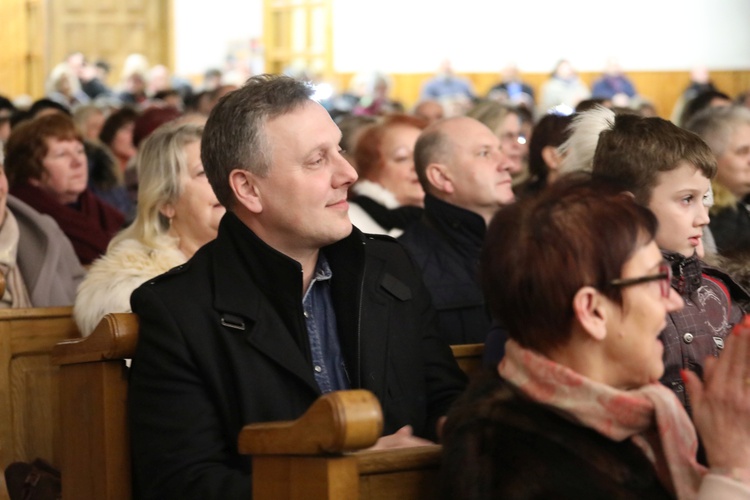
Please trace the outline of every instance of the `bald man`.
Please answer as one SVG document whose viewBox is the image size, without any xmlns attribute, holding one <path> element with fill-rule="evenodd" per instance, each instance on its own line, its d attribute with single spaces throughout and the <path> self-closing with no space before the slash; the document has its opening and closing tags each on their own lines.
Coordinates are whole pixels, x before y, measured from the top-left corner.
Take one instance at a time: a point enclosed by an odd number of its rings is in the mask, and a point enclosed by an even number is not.
<svg viewBox="0 0 750 500">
<path fill-rule="evenodd" d="M 438 314 L 438 330 L 449 344 L 483 343 L 490 327 L 490 319 L 478 281 L 477 268 L 479 254 L 488 222 L 500 208 L 514 201 L 509 170 L 513 165 L 502 152 L 500 140 L 488 127 L 473 118 L 455 117 L 436 122 L 422 132 L 415 146 L 415 165 L 419 179 L 425 192 L 425 213 L 422 219 L 407 229 L 399 239 L 408 249 L 422 270 L 424 279 Z"/>
</svg>

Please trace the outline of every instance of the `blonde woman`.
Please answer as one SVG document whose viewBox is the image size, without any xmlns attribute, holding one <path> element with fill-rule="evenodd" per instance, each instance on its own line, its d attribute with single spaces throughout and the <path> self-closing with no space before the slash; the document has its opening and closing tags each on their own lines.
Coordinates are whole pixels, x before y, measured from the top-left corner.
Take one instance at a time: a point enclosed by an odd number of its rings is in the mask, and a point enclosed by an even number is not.
<svg viewBox="0 0 750 500">
<path fill-rule="evenodd" d="M 216 237 L 219 222 L 225 211 L 216 198 L 206 178 L 200 157 L 202 126 L 194 123 L 168 124 L 158 129 L 142 143 L 137 162 L 139 179 L 138 206 L 135 221 L 112 240 L 105 255 L 93 264 L 86 279 L 79 288 L 73 313 L 83 336 L 89 335 L 104 315 L 111 312 L 126 312 L 130 310 L 130 293 L 144 282 L 185 262 L 203 245 Z"/>
</svg>

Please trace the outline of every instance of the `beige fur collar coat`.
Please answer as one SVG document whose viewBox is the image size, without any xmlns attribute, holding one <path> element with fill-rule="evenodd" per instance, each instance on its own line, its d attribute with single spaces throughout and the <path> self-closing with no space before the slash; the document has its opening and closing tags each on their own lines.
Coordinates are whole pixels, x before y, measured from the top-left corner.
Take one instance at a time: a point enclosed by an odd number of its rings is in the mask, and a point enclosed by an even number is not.
<svg viewBox="0 0 750 500">
<path fill-rule="evenodd" d="M 130 312 L 130 294 L 141 284 L 183 263 L 187 260 L 184 254 L 179 250 L 174 242 L 164 237 L 164 244 L 157 248 L 149 247 L 134 239 L 126 239 L 111 247 L 104 256 L 94 262 L 85 279 L 79 287 L 74 307 L 74 316 L 82 335 L 87 336 L 91 333 L 105 314 L 113 312 Z"/>
</svg>

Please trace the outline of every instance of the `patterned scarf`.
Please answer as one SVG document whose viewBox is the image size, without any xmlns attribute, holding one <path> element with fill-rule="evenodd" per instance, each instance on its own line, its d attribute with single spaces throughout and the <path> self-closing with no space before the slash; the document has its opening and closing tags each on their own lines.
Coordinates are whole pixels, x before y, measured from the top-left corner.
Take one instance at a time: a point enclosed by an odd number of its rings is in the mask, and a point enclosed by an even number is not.
<svg viewBox="0 0 750 500">
<path fill-rule="evenodd" d="M 501 376 L 535 402 L 551 407 L 570 420 L 590 428 L 615 441 L 622 441 L 629 438 L 642 449 L 655 468 L 660 481 L 681 500 L 695 498 L 703 476 L 708 470 L 696 462 L 697 440 L 695 430 L 687 414 L 671 390 L 657 383 L 647 385 L 635 390 L 623 391 L 587 378 L 570 369 L 528 349 L 523 348 L 512 339 L 506 343 L 506 353 L 498 369 Z"/>
<path fill-rule="evenodd" d="M 0 299 L 0 307 L 5 308 L 9 307 L 14 308 L 27 308 L 32 306 L 26 287 L 17 264 L 17 254 L 20 235 L 20 231 L 16 220 L 11 211 L 6 208 L 6 212 L 5 219 L 0 230 L 0 270 L 5 280 L 5 288 Z"/>
<path fill-rule="evenodd" d="M 28 204 L 41 213 L 49 215 L 54 219 L 71 242 L 80 261 L 84 265 L 89 265 L 94 260 L 105 253 L 108 244 L 111 239 L 121 228 L 125 219 L 121 213 L 95 196 L 90 190 L 86 189 L 79 197 L 77 207 L 62 204 L 45 191 L 28 183 L 24 182 L 11 187 L 10 193 Z"/>
</svg>

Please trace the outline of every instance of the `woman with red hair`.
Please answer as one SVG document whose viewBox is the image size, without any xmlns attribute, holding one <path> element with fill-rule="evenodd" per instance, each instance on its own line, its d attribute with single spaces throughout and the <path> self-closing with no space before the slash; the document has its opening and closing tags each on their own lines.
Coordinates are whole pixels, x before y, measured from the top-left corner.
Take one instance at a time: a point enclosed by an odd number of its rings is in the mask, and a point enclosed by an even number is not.
<svg viewBox="0 0 750 500">
<path fill-rule="evenodd" d="M 70 117 L 59 114 L 54 114 L 37 118 L 20 124 L 12 133 L 7 143 L 5 165 L 10 187 L 10 193 L 40 212 L 51 216 L 70 240 L 81 263 L 87 265 L 104 252 L 110 239 L 123 225 L 124 217 L 120 212 L 100 199 L 87 188 L 88 176 L 88 166 L 82 138 Z"/>
<path fill-rule="evenodd" d="M 400 114 L 386 116 L 381 122 L 371 126 L 362 133 L 357 142 L 354 158 L 359 172 L 359 181 L 354 185 L 349 214 L 353 224 L 364 232 L 398 236 L 407 225 L 421 216 L 424 194 L 414 166 L 414 147 L 421 132 L 427 125 L 426 121 L 416 117 Z"/>
</svg>

